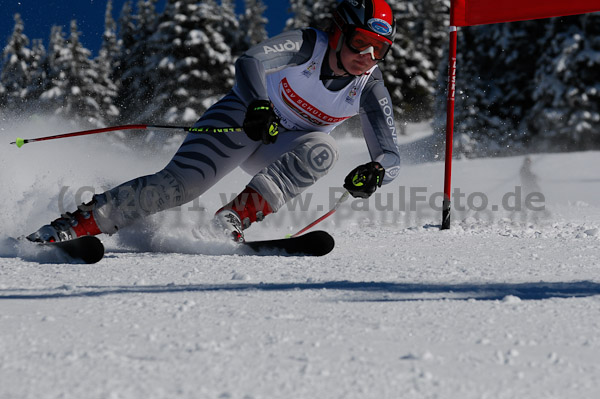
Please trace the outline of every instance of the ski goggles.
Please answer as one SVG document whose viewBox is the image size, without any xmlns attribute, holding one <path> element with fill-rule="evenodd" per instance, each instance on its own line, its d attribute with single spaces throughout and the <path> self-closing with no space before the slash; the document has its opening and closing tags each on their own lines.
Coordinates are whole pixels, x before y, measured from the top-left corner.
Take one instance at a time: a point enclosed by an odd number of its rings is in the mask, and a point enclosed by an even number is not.
<svg viewBox="0 0 600 399">
<path fill-rule="evenodd" d="M 379 61 L 383 60 L 391 47 L 392 43 L 391 41 L 373 32 L 360 28 L 355 28 L 347 37 L 346 43 L 350 50 L 358 54 L 370 54 L 372 59 L 375 61 Z"/>
</svg>

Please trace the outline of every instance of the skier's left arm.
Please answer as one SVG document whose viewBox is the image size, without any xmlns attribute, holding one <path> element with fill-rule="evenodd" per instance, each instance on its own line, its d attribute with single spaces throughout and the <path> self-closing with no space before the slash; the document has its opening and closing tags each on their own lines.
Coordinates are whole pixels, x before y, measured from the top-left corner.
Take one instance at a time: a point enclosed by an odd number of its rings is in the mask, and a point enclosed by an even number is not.
<svg viewBox="0 0 600 399">
<path fill-rule="evenodd" d="M 385 170 L 385 175 L 383 180 L 383 184 L 387 184 L 394 180 L 399 173 L 400 163 L 400 156 L 397 141 L 397 131 L 394 119 L 393 108 L 390 94 L 385 86 L 379 69 L 376 69 L 363 91 L 360 104 L 360 116 L 362 128 L 365 139 L 372 161 L 380 163 Z"/>
<path fill-rule="evenodd" d="M 391 99 L 381 77 L 381 73 L 376 69 L 373 77 L 369 80 L 362 93 L 360 105 L 360 115 L 363 132 L 369 152 L 372 161 L 364 165 L 360 165 L 351 172 L 346 178 L 344 186 L 355 197 L 368 198 L 375 190 L 383 184 L 387 184 L 394 180 L 399 173 L 400 163 L 400 157 L 397 142 L 397 136 Z"/>
</svg>

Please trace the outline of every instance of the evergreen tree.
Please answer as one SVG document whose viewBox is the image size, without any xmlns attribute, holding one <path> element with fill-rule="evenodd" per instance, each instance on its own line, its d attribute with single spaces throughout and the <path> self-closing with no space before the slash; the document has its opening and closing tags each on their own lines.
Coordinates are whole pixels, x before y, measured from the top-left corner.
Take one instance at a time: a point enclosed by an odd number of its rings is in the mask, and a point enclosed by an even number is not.
<svg viewBox="0 0 600 399">
<path fill-rule="evenodd" d="M 386 84 L 392 98 L 396 118 L 404 120 L 419 120 L 421 114 L 426 113 L 423 109 L 431 90 L 429 85 L 428 62 L 425 55 L 419 50 L 414 32 L 416 23 L 418 19 L 418 10 L 412 2 L 404 1 L 389 1 L 396 21 L 397 30 L 393 46 L 385 61 L 379 64 L 384 73 Z"/>
<path fill-rule="evenodd" d="M 439 89 L 437 83 L 437 79 L 439 72 L 439 65 L 447 63 L 447 57 L 444 59 L 444 51 L 448 46 L 448 35 L 450 4 L 450 0 L 423 0 L 419 3 L 420 7 L 416 36 L 423 38 L 419 43 L 419 48 L 429 62 L 429 76 L 433 77 L 433 81 L 429 81 L 436 93 Z"/>
<path fill-rule="evenodd" d="M 101 105 L 95 99 L 95 86 L 92 81 L 96 76 L 96 72 L 93 64 L 91 60 L 91 52 L 83 46 L 79 39 L 80 35 L 76 21 L 72 19 L 70 27 L 70 35 L 66 43 L 66 47 L 62 53 L 62 65 L 64 65 L 66 89 L 64 99 L 64 107 L 59 113 L 69 118 L 82 120 L 92 122 L 93 125 L 100 125 L 97 115 Z"/>
<path fill-rule="evenodd" d="M 22 111 L 27 101 L 27 90 L 31 81 L 31 76 L 30 65 L 32 61 L 32 53 L 29 47 L 29 40 L 24 33 L 24 24 L 19 14 L 15 14 L 14 18 L 15 24 L 12 35 L 3 51 L 3 67 L 0 76 L 0 85 L 4 88 L 0 106 L 15 112 Z"/>
<path fill-rule="evenodd" d="M 240 19 L 240 30 L 246 34 L 242 36 L 243 43 L 241 48 L 242 52 L 254 45 L 264 40 L 268 37 L 267 32 L 265 27 L 268 21 L 264 14 L 267 8 L 264 4 L 262 0 L 245 0 L 245 12 Z"/>
<path fill-rule="evenodd" d="M 31 78 L 29 86 L 27 89 L 27 98 L 33 109 L 37 110 L 39 103 L 41 94 L 47 89 L 48 83 L 48 74 L 49 68 L 48 59 L 45 48 L 41 39 L 33 39 L 32 52 L 30 68 L 31 72 Z"/>
<path fill-rule="evenodd" d="M 221 4 L 217 11 L 221 16 L 221 24 L 216 26 L 215 27 L 223 37 L 225 42 L 230 46 L 232 55 L 238 55 L 243 53 L 247 48 L 245 44 L 246 40 L 247 32 L 240 29 L 240 23 L 235 13 L 235 0 L 221 0 Z"/>
<path fill-rule="evenodd" d="M 132 48 L 136 41 L 135 36 L 136 27 L 134 22 L 132 1 L 129 0 L 124 3 L 120 13 L 118 24 L 119 26 L 119 36 L 120 38 L 119 43 L 121 47 L 121 53 L 130 52 Z"/>
<path fill-rule="evenodd" d="M 213 101 L 216 94 L 221 95 L 233 85 L 234 70 L 231 49 L 226 42 L 221 30 L 223 16 L 222 10 L 214 0 L 209 0 L 199 3 L 193 0 L 168 0 L 164 13 L 160 17 L 156 31 L 150 39 L 152 57 L 148 59 L 152 68 L 156 68 L 158 80 L 154 88 L 154 95 L 152 103 L 142 115 L 144 120 L 158 120 L 173 123 L 194 123 Z"/>
<path fill-rule="evenodd" d="M 119 69 L 120 45 L 117 36 L 117 25 L 112 15 L 113 6 L 112 5 L 112 0 L 108 0 L 105 15 L 105 28 L 103 33 L 101 46 L 97 60 L 103 69 Z"/>
<path fill-rule="evenodd" d="M 450 0 L 423 0 L 422 5 L 422 12 L 425 17 L 423 23 L 423 40 L 419 46 L 430 62 L 429 67 L 428 75 L 431 79 L 428 84 L 431 86 L 430 95 L 427 100 L 429 113 L 423 117 L 434 120 L 438 114 L 436 111 L 436 97 L 437 95 L 446 93 L 447 88 L 449 31 L 448 30 L 450 19 Z M 441 115 L 446 116 L 445 107 Z"/>
<path fill-rule="evenodd" d="M 131 2 L 126 2 L 123 7 L 119 21 L 121 42 L 121 56 L 113 76 L 114 80 L 119 83 L 119 92 L 116 102 L 121 112 L 120 120 L 124 123 L 139 122 L 139 112 L 149 107 L 153 100 L 155 86 L 158 79 L 157 67 L 155 61 L 161 55 L 155 53 L 151 46 L 150 39 L 157 27 L 158 17 L 156 10 L 156 0 L 139 0 L 137 4 L 138 14 L 133 17 Z"/>
<path fill-rule="evenodd" d="M 447 35 L 449 4 L 449 0 L 424 0 L 416 1 L 390 0 L 389 3 L 396 19 L 397 31 L 393 47 L 387 59 L 381 64 L 392 99 L 397 117 L 406 121 L 418 122 L 432 118 L 435 94 L 438 90 L 437 79 L 439 72 L 439 67 L 443 54 L 443 47 L 447 42 Z"/>
<path fill-rule="evenodd" d="M 332 13 L 337 5 L 336 0 L 290 0 L 290 8 L 289 10 L 293 17 L 289 19 L 286 22 L 285 30 L 300 29 L 300 28 L 311 27 L 319 29 L 324 29 L 329 26 Z"/>
<path fill-rule="evenodd" d="M 570 17 L 463 28 L 459 33 L 458 57 L 457 96 L 455 119 L 456 145 L 458 151 L 476 156 L 499 154 L 527 149 L 528 144 L 537 150 L 582 149 L 597 147 L 600 143 L 598 132 L 600 127 L 599 65 L 600 61 L 599 13 Z M 439 117 L 436 124 L 441 127 L 445 113 L 445 97 L 439 96 Z"/>
<path fill-rule="evenodd" d="M 103 35 L 103 40 L 99 54 L 95 61 L 98 72 L 98 84 L 95 86 L 101 91 L 97 93 L 97 97 L 101 99 L 100 112 L 105 123 L 112 123 L 119 116 L 119 111 L 115 104 L 117 96 L 118 88 L 113 79 L 113 69 L 119 69 L 118 65 L 120 50 L 116 33 L 117 28 L 116 23 L 112 15 L 112 0 L 108 0 L 105 15 L 105 29 Z"/>
<path fill-rule="evenodd" d="M 66 76 L 66 66 L 64 60 L 65 55 L 62 53 L 65 51 L 66 43 L 65 35 L 61 26 L 56 25 L 51 27 L 47 60 L 46 59 L 48 71 L 43 93 L 39 97 L 40 101 L 41 111 L 53 113 L 62 107 L 65 98 Z"/>
<path fill-rule="evenodd" d="M 544 51 L 538 62 L 535 77 L 535 89 L 532 94 L 534 105 L 526 120 L 527 125 L 538 143 L 549 149 L 559 147 L 570 150 L 577 149 L 597 148 L 600 144 L 600 13 L 553 19 L 548 23 L 547 33 L 542 42 Z"/>
<path fill-rule="evenodd" d="M 47 109 L 70 120 L 93 126 L 101 126 L 105 125 L 106 112 L 111 110 L 110 105 L 105 103 L 107 94 L 111 89 L 106 84 L 98 70 L 97 64 L 91 58 L 91 52 L 82 45 L 79 39 L 80 32 L 78 30 L 76 21 L 74 19 L 71 23 L 69 39 L 65 40 L 61 27 L 53 27 L 51 39 L 51 45 L 49 57 L 49 73 L 50 83 L 49 88 L 40 96 L 45 103 Z"/>
<path fill-rule="evenodd" d="M 537 20 L 461 28 L 458 35 L 455 123 L 457 153 L 463 153 L 469 155 L 496 155 L 510 153 L 521 148 L 528 137 L 521 124 L 532 106 L 531 94 L 536 64 L 535 60 L 539 57 L 540 49 L 538 41 L 542 36 L 545 29 L 546 20 Z M 445 108 L 446 96 L 440 94 L 437 126 L 445 126 Z M 440 74 L 440 82 L 447 83 L 447 70 Z"/>
</svg>

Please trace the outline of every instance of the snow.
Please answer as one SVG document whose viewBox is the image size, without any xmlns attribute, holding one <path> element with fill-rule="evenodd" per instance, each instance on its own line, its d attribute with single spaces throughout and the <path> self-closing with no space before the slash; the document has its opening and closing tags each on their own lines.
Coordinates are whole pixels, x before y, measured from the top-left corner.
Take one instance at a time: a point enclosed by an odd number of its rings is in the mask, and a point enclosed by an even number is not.
<svg viewBox="0 0 600 399">
<path fill-rule="evenodd" d="M 4 199 L 0 219 L 0 398 L 421 398 L 596 398 L 600 390 L 600 251 L 600 194 L 598 174 L 600 159 L 597 152 L 530 155 L 534 182 L 521 181 L 524 157 L 454 161 L 453 186 L 461 189 L 464 211 L 454 210 L 452 230 L 439 231 L 438 203 L 428 201 L 443 187 L 443 162 L 405 165 L 396 182 L 382 188 L 369 202 L 350 200 L 320 226 L 333 234 L 337 245 L 332 253 L 322 258 L 240 256 L 232 243 L 201 243 L 190 232 L 250 179 L 236 171 L 200 200 L 104 240 L 108 255 L 97 265 L 64 264 L 52 254 L 13 244 L 7 238 L 29 232 L 57 216 L 62 192 L 65 211 L 74 207 L 76 194 L 85 197 L 135 176 L 159 170 L 171 156 L 170 150 L 147 155 L 142 149 L 115 147 L 99 136 L 29 144 L 20 149 L 4 144 L 0 164 Z M 334 171 L 309 191 L 311 201 L 279 212 L 246 232 L 249 238 L 279 237 L 299 229 L 328 210 L 340 194 L 334 189 L 353 166 L 368 160 L 362 139 L 338 139 L 341 157 Z M 45 119 L 4 128 L 5 140 L 77 130 Z M 528 191 L 535 182 L 544 195 L 544 210 L 515 210 L 515 186 Z M 490 205 L 483 211 L 468 209 L 468 198 L 481 199 L 484 193 Z M 509 206 L 490 210 L 506 199 Z M 384 205 L 392 197 L 393 210 Z"/>
</svg>

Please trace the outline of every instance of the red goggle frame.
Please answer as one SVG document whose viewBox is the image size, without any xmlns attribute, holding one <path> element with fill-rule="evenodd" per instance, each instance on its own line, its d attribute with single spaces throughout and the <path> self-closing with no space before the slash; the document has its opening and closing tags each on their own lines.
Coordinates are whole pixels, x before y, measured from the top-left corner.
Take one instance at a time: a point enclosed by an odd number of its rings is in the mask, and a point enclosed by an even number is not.
<svg viewBox="0 0 600 399">
<path fill-rule="evenodd" d="M 363 54 L 369 53 L 373 59 L 378 61 L 383 60 L 390 49 L 392 44 L 392 41 L 373 32 L 360 28 L 355 28 L 351 33 L 347 35 L 346 44 L 353 52 Z"/>
</svg>

